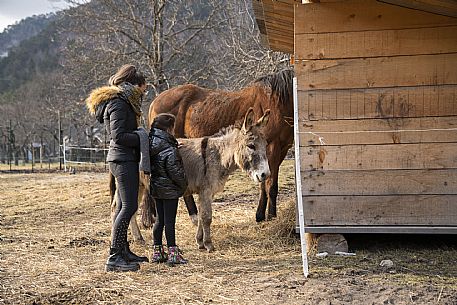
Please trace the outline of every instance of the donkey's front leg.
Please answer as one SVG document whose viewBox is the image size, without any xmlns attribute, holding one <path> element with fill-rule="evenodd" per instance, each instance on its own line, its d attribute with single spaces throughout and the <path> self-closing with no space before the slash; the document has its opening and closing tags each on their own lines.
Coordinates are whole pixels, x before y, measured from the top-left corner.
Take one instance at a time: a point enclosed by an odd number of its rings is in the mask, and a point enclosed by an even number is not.
<svg viewBox="0 0 457 305">
<path fill-rule="evenodd" d="M 203 214 L 199 213 L 197 219 L 198 219 L 197 226 L 196 241 L 199 249 L 205 249 L 205 246 L 203 240 L 203 222 L 202 215 Z M 198 199 L 198 210 L 201 210 L 204 205 L 202 198 L 203 198 L 202 194 L 199 194 Z"/>
<path fill-rule="evenodd" d="M 209 252 L 213 251 L 214 247 L 212 243 L 210 232 L 210 227 L 212 220 L 212 205 L 211 207 L 212 199 L 212 195 L 203 193 L 205 194 L 199 194 L 199 217 L 197 233 L 196 239 L 200 249 L 205 249 Z"/>
<path fill-rule="evenodd" d="M 205 249 L 205 247 L 203 241 L 203 222 L 201 218 L 202 217 L 198 217 L 197 230 L 196 237 L 196 241 L 199 249 Z"/>
<path fill-rule="evenodd" d="M 205 206 L 201 211 L 200 210 L 203 227 L 203 241 L 204 245 L 208 252 L 212 252 L 214 249 L 214 247 L 211 239 L 210 228 L 212 221 L 212 198 L 210 195 L 209 198 L 205 198 Z"/>
</svg>

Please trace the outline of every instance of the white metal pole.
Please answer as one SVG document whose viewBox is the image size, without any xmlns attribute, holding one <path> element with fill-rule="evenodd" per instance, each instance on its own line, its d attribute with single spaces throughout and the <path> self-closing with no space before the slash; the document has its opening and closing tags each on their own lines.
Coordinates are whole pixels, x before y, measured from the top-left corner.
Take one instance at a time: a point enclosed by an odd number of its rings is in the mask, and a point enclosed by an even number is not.
<svg viewBox="0 0 457 305">
<path fill-rule="evenodd" d="M 301 184 L 302 182 L 301 178 L 300 163 L 299 138 L 299 122 L 298 107 L 297 84 L 297 79 L 295 76 L 293 79 L 293 90 L 294 112 L 294 137 L 295 159 L 295 169 L 297 200 L 299 219 L 300 232 L 301 246 L 304 276 L 308 277 L 309 273 L 307 251 L 307 244 L 305 235 L 304 224 L 304 216 L 302 194 Z"/>
<path fill-rule="evenodd" d="M 65 139 L 63 139 L 62 144 L 63 154 L 62 152 L 63 156 L 64 168 L 64 172 L 68 171 L 67 170 L 66 163 L 66 154 L 65 143 Z"/>
</svg>

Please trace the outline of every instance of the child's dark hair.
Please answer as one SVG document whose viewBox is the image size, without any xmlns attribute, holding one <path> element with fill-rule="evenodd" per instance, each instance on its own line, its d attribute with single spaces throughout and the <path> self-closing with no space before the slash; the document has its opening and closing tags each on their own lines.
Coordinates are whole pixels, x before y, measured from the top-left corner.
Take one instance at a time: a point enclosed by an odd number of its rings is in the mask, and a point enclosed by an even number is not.
<svg viewBox="0 0 457 305">
<path fill-rule="evenodd" d="M 152 127 L 154 128 L 163 129 L 161 130 L 167 131 L 173 128 L 174 128 L 175 123 L 176 119 L 174 115 L 172 114 L 166 113 L 162 113 L 155 117 L 152 123 Z"/>
</svg>

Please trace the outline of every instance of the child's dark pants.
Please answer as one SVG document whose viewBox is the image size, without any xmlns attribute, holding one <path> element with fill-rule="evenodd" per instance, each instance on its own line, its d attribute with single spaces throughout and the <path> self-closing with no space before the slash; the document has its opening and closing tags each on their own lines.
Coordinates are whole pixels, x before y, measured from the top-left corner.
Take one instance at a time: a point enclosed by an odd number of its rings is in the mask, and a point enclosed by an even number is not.
<svg viewBox="0 0 457 305">
<path fill-rule="evenodd" d="M 175 235 L 175 227 L 176 219 L 178 204 L 178 199 L 156 199 L 156 208 L 157 216 L 156 221 L 153 227 L 153 231 L 154 245 L 162 245 L 162 235 L 165 227 L 165 234 L 167 242 L 167 247 L 176 246 Z"/>
</svg>

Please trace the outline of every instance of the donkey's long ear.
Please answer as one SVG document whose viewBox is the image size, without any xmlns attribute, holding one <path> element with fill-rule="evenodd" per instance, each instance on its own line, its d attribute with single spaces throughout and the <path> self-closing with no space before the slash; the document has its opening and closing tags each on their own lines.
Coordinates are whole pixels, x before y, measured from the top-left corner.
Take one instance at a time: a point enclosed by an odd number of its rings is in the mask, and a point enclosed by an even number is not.
<svg viewBox="0 0 457 305">
<path fill-rule="evenodd" d="M 244 121 L 242 127 L 242 131 L 246 133 L 246 132 L 250 131 L 250 130 L 254 124 L 254 111 L 252 107 L 250 107 L 245 116 Z"/>
<path fill-rule="evenodd" d="M 267 109 L 262 117 L 256 122 L 256 126 L 260 127 L 260 128 L 264 127 L 268 123 L 270 114 L 270 109 Z"/>
</svg>

